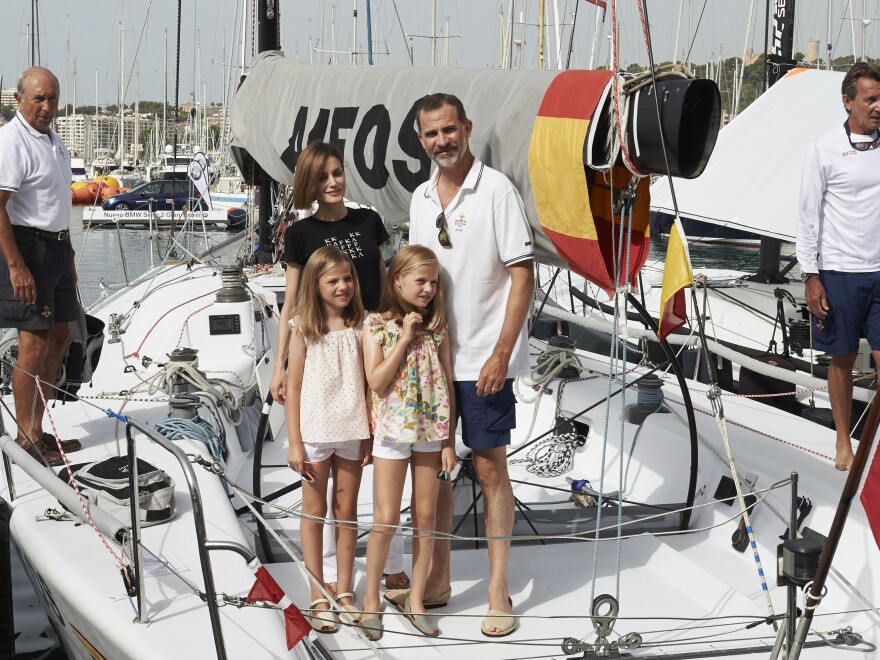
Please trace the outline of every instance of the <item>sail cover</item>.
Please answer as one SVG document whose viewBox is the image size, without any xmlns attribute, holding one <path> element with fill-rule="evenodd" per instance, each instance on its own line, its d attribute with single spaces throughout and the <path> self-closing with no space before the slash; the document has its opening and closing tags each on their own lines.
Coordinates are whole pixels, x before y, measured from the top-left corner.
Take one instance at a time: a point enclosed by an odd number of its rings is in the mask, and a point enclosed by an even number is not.
<svg viewBox="0 0 880 660">
<path fill-rule="evenodd" d="M 430 175 L 432 163 L 421 146 L 415 128 L 415 104 L 422 96 L 439 91 L 458 95 L 474 125 L 469 147 L 480 160 L 506 174 L 520 191 L 535 238 L 537 260 L 569 268 L 608 290 L 612 289 L 614 250 L 611 245 L 613 222 L 610 172 L 596 173 L 584 168 L 584 147 L 588 125 L 613 75 L 606 71 L 519 71 L 484 69 L 354 67 L 313 65 L 288 60 L 278 51 L 260 54 L 237 93 L 231 109 L 233 145 L 244 148 L 274 180 L 291 185 L 298 156 L 311 141 L 324 140 L 334 144 L 344 153 L 348 199 L 374 207 L 390 226 L 408 219 L 411 194 Z M 632 282 L 647 256 L 647 184 L 639 195 L 629 272 Z M 613 186 L 619 190 L 628 184 L 629 175 L 615 171 Z"/>
<path fill-rule="evenodd" d="M 720 131 L 712 157 L 700 178 L 695 180 L 674 179 L 676 197 L 681 216 L 789 241 L 795 240 L 799 193 L 803 162 L 810 143 L 842 123 L 846 115 L 841 99 L 841 85 L 845 73 L 820 70 L 795 69 L 778 82 Z M 651 186 L 651 209 L 672 215 L 674 211 L 667 177 L 662 177 Z"/>
</svg>

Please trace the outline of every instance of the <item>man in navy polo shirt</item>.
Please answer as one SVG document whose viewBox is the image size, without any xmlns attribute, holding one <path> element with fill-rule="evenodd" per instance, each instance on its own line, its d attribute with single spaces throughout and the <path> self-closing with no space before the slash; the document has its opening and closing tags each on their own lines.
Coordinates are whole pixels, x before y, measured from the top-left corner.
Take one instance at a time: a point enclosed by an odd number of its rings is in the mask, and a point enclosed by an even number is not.
<svg viewBox="0 0 880 660">
<path fill-rule="evenodd" d="M 829 393 L 837 435 L 835 465 L 838 470 L 849 470 L 854 459 L 850 435 L 850 426 L 853 380 L 852 375 L 861 333 L 865 333 L 876 363 L 880 365 L 880 198 L 880 67 L 861 62 L 853 66 L 842 81 L 842 98 L 848 117 L 844 123 L 815 141 L 808 152 L 802 178 L 797 236 L 797 257 L 803 272 L 806 300 L 812 316 L 812 336 L 814 345 L 832 356 L 828 377 Z"/>
<path fill-rule="evenodd" d="M 51 126 L 58 109 L 59 85 L 57 78 L 44 67 L 32 67 L 19 77 L 15 97 L 20 107 L 14 118 L 0 129 L 0 289 L 0 327 L 19 329 L 19 351 L 16 368 L 11 375 L 18 427 L 18 443 L 36 458 L 43 459 L 50 465 L 60 465 L 63 461 L 53 438 L 41 430 L 44 407 L 35 385 L 35 376 L 53 385 L 68 342 L 68 323 L 79 318 L 80 308 L 77 296 L 74 255 L 69 236 L 71 201 L 70 189 L 71 173 L 69 152 Z M 78 441 L 67 441 L 61 445 L 67 452 L 78 448 Z M 50 387 L 42 391 L 47 400 L 51 395 Z"/>
</svg>

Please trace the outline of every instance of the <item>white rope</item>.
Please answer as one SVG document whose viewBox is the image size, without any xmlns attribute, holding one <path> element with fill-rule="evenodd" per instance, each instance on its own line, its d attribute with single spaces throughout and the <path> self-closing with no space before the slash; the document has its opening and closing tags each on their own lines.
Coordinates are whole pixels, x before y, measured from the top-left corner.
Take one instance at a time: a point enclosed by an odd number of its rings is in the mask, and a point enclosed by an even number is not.
<svg viewBox="0 0 880 660">
<path fill-rule="evenodd" d="M 150 382 L 148 394 L 153 395 L 161 389 L 170 394 L 175 381 L 179 378 L 193 385 L 198 389 L 213 395 L 220 404 L 228 418 L 232 423 L 237 425 L 241 421 L 240 402 L 230 384 L 220 379 L 208 379 L 197 369 L 198 359 L 188 362 L 177 362 L 169 361 L 161 372 Z"/>
</svg>

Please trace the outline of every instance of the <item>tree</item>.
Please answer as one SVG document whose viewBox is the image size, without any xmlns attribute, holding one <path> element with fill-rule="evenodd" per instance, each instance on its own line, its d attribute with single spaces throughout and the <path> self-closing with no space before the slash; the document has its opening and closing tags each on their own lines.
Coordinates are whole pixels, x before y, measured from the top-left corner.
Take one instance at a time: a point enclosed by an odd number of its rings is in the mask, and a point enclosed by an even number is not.
<svg viewBox="0 0 880 660">
<path fill-rule="evenodd" d="M 3 120 L 8 121 L 12 119 L 15 115 L 16 109 L 11 106 L 7 105 L 0 105 L 0 116 Z"/>
</svg>

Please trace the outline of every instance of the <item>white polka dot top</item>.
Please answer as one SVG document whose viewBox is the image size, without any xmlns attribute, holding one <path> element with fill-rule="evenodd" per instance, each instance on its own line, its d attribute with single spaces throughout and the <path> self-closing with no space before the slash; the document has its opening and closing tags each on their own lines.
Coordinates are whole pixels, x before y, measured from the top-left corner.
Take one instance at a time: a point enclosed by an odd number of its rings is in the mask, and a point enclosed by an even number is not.
<svg viewBox="0 0 880 660">
<path fill-rule="evenodd" d="M 361 330 L 357 328 L 347 328 L 343 330 L 330 332 L 314 340 L 306 340 L 307 349 L 302 384 L 300 410 L 300 428 L 303 441 L 314 443 L 367 439 L 370 435 L 367 411 L 361 337 Z"/>
</svg>

